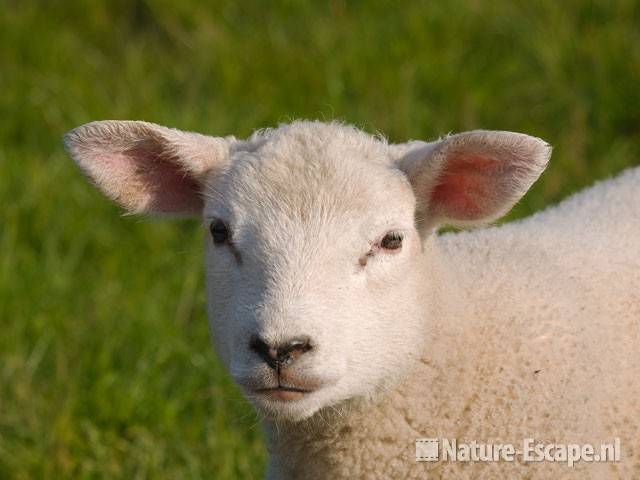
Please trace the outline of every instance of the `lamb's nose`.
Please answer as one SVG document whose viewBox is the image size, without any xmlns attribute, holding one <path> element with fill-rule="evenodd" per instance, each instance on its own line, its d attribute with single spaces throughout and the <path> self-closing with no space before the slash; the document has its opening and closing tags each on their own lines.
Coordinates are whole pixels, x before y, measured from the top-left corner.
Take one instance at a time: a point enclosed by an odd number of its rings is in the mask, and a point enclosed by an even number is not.
<svg viewBox="0 0 640 480">
<path fill-rule="evenodd" d="M 298 359 L 302 355 L 312 349 L 309 337 L 300 337 L 291 339 L 287 341 L 276 344 L 270 344 L 258 337 L 254 337 L 251 341 L 250 348 L 255 352 L 272 368 L 283 368 L 288 366 Z"/>
</svg>

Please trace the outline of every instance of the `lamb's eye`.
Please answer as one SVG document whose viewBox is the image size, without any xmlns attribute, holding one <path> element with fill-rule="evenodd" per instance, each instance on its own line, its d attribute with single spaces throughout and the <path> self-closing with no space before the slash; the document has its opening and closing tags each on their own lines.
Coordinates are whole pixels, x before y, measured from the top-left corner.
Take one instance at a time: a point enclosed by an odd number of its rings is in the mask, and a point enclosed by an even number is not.
<svg viewBox="0 0 640 480">
<path fill-rule="evenodd" d="M 380 244 L 381 247 L 386 250 L 397 250 L 401 248 L 403 239 L 402 235 L 398 232 L 393 231 L 386 234 L 381 241 Z"/>
<path fill-rule="evenodd" d="M 214 243 L 218 245 L 225 243 L 228 240 L 229 234 L 228 228 L 222 220 L 217 219 L 212 222 L 210 226 L 210 230 Z"/>
</svg>

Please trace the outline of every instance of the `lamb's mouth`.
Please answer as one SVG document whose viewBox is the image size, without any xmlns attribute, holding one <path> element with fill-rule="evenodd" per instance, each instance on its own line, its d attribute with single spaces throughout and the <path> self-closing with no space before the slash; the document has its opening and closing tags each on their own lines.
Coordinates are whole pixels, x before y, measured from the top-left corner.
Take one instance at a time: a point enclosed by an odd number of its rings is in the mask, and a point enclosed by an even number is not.
<svg viewBox="0 0 640 480">
<path fill-rule="evenodd" d="M 259 395 L 273 400 L 288 401 L 300 400 L 306 395 L 314 391 L 301 388 L 288 386 L 278 386 L 276 387 L 255 389 L 254 392 Z"/>
</svg>

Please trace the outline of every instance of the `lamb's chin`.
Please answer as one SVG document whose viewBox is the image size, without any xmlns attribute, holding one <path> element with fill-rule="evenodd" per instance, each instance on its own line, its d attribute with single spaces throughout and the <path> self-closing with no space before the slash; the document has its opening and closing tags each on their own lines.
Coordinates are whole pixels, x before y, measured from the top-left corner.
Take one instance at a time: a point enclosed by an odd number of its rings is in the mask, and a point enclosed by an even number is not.
<svg viewBox="0 0 640 480">
<path fill-rule="evenodd" d="M 310 418 L 319 411 L 323 407 L 313 402 L 305 399 L 290 401 L 266 401 L 253 398 L 252 403 L 256 410 L 263 419 L 273 421 L 279 423 L 295 423 L 303 421 Z"/>
<path fill-rule="evenodd" d="M 250 397 L 250 401 L 258 413 L 264 420 L 271 421 L 278 423 L 296 423 L 311 420 L 317 416 L 321 416 L 324 421 L 335 415 L 341 415 L 343 410 L 348 402 L 331 397 L 330 392 L 321 390 L 306 394 L 298 398 L 287 400 L 283 400 L 276 398 L 252 395 Z"/>
</svg>

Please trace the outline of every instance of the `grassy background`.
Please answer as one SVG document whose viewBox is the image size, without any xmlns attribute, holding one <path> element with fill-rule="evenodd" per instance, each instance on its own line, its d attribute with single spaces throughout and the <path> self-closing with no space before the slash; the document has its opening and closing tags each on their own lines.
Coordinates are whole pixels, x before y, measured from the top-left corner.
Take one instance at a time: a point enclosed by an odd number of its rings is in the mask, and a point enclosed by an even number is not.
<svg viewBox="0 0 640 480">
<path fill-rule="evenodd" d="M 383 131 L 392 140 L 427 139 L 452 131 L 481 128 L 523 131 L 545 138 L 556 147 L 550 168 L 509 218 L 526 215 L 597 179 L 640 162 L 640 5 L 638 1 L 526 1 L 368 2 L 241 1 L 209 2 L 161 0 L 131 1 L 0 1 L 0 478 L 259 478 L 266 457 L 254 415 L 223 372 L 210 348 L 204 310 L 201 231 L 196 221 L 169 223 L 127 217 L 92 190 L 63 152 L 60 141 L 65 130 L 94 119 L 143 119 L 186 129 L 245 136 L 254 129 L 299 117 L 344 119 L 371 131 Z"/>
</svg>

